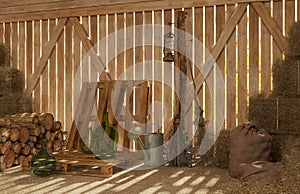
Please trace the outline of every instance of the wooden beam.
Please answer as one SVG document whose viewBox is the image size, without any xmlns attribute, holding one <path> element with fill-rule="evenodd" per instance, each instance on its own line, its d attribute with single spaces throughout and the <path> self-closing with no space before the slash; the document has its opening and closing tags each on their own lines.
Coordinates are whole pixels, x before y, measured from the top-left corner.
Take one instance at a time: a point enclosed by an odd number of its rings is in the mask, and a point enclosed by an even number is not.
<svg viewBox="0 0 300 194">
<path fill-rule="evenodd" d="M 40 76 L 43 72 L 44 71 L 47 64 L 47 62 L 53 51 L 56 45 L 56 43 L 60 37 L 68 20 L 68 18 L 61 18 L 59 21 L 58 25 L 57 25 L 55 30 L 52 35 L 43 52 L 42 56 L 39 61 L 37 67 L 32 75 L 30 76 L 27 87 L 24 93 L 25 96 L 30 96 L 32 92 L 40 78 Z"/>
<path fill-rule="evenodd" d="M 220 36 L 220 37 L 216 43 L 216 44 L 211 53 L 215 60 L 219 59 L 218 58 L 225 46 L 232 34 L 236 26 L 245 12 L 247 8 L 248 4 L 246 3 L 244 4 L 239 4 L 239 6 L 237 7 L 226 25 L 225 29 L 223 31 Z"/>
<path fill-rule="evenodd" d="M 197 7 L 219 5 L 242 3 L 257 2 L 270 1 L 268 0 L 250 0 L 246 1 L 238 0 L 216 0 L 212 1 L 202 0 L 194 1 L 196 0 L 184 0 L 186 1 L 178 0 L 113 0 L 115 1 L 107 0 L 100 1 L 98 0 L 87 0 L 83 1 L 79 0 L 63 0 L 59 1 L 55 0 L 44 0 L 40 2 L 32 0 L 32 3 L 23 5 L 22 2 L 18 4 L 15 0 L 11 5 L 8 0 L 5 6 L 0 6 L 0 22 L 8 22 L 29 20 L 46 19 L 65 17 L 72 17 L 108 14 L 121 13 L 136 12 L 157 10 L 168 9 L 173 9 Z"/>
<path fill-rule="evenodd" d="M 236 26 L 237 25 L 244 14 L 248 5 L 248 3 L 243 3 L 245 4 L 241 4 L 236 7 L 234 12 L 227 23 L 225 28 L 224 30 L 221 34 L 216 44 L 211 53 L 213 61 L 209 60 L 208 59 L 208 63 L 204 64 L 208 66 L 209 67 L 205 67 L 205 72 L 203 72 L 207 74 L 204 75 L 200 73 L 195 79 L 196 87 L 196 91 L 197 93 L 201 90 L 203 83 L 207 77 L 208 77 L 211 72 L 213 68 L 213 62 L 215 62 L 218 58 L 232 34 Z M 190 90 L 186 93 L 191 92 Z"/>
<path fill-rule="evenodd" d="M 82 41 L 83 45 L 90 55 L 91 59 L 91 63 L 97 66 L 98 65 L 100 65 L 104 67 L 105 69 L 105 65 L 103 62 L 100 57 L 97 56 L 97 52 L 94 47 L 93 43 L 88 39 L 88 35 L 84 28 L 80 23 L 78 19 L 79 18 L 73 17 L 69 19 L 71 20 L 70 21 L 74 26 L 75 30 Z M 107 71 L 105 74 L 98 72 L 101 73 L 101 79 L 104 80 L 112 80 L 110 76 Z M 103 76 L 104 75 L 106 76 Z"/>
<path fill-rule="evenodd" d="M 280 28 L 276 22 L 271 16 L 269 8 L 265 6 L 262 2 L 254 2 L 256 3 L 251 3 L 251 5 L 256 11 L 261 18 L 262 22 L 263 22 L 270 33 L 273 37 L 278 46 L 282 52 L 286 52 L 288 47 L 288 46 L 287 42 L 280 29 Z"/>
</svg>

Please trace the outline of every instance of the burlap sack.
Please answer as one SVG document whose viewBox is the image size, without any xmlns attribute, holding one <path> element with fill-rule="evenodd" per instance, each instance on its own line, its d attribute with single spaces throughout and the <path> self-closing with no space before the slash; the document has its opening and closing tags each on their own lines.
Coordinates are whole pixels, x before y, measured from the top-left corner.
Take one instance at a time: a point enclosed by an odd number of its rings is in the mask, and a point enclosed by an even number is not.
<svg viewBox="0 0 300 194">
<path fill-rule="evenodd" d="M 240 164 L 247 164 L 257 161 L 267 161 L 271 160 L 271 151 L 272 145 L 271 141 L 272 139 L 270 135 L 265 131 L 252 123 L 246 123 L 239 126 L 231 131 L 230 136 L 230 144 L 229 167 L 229 173 L 231 177 L 237 178 L 241 178 L 243 175 Z"/>
</svg>

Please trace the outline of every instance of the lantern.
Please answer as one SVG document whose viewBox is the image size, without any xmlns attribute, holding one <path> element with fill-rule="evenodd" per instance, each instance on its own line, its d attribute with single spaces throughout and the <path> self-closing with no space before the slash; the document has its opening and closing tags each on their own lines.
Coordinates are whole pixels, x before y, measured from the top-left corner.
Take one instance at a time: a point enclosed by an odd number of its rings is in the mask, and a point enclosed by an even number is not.
<svg viewBox="0 0 300 194">
<path fill-rule="evenodd" d="M 175 38 L 174 34 L 170 31 L 172 30 L 170 29 L 168 33 L 164 36 L 164 49 L 163 47 L 164 56 L 163 61 L 166 62 L 174 62 L 175 60 L 174 56 Z M 171 28 L 171 24 L 170 27 Z"/>
</svg>

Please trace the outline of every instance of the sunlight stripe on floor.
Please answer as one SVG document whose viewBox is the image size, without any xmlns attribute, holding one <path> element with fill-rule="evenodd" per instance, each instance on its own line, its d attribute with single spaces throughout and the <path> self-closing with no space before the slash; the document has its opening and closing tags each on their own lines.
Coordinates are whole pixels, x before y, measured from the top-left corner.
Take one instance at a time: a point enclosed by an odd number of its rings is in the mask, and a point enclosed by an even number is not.
<svg viewBox="0 0 300 194">
<path fill-rule="evenodd" d="M 199 177 L 192 182 L 191 181 L 190 186 L 197 186 L 198 185 L 205 180 L 206 177 L 205 176 L 201 176 Z"/>
<path fill-rule="evenodd" d="M 208 182 L 206 183 L 205 187 L 211 187 L 215 186 L 215 184 L 221 179 L 219 178 L 213 178 Z"/>
<path fill-rule="evenodd" d="M 132 180 L 116 187 L 113 190 L 113 191 L 118 192 L 124 190 L 129 187 L 135 184 L 148 177 L 157 172 L 159 171 L 156 169 L 154 170 L 153 170 L 147 173 Z"/>
<path fill-rule="evenodd" d="M 182 189 L 177 192 L 176 194 L 184 194 L 191 193 L 193 189 L 192 187 L 186 187 Z"/>
<path fill-rule="evenodd" d="M 174 183 L 173 182 L 173 186 L 180 186 L 184 184 L 190 179 L 193 177 L 189 176 L 186 176 L 182 178 L 181 178 L 177 181 Z"/>
</svg>

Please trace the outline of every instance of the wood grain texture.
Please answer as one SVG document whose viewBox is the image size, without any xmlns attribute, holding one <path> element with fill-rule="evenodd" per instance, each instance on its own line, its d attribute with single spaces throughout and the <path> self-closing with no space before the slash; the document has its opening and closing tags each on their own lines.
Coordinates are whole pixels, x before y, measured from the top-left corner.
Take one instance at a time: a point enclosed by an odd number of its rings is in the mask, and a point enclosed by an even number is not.
<svg viewBox="0 0 300 194">
<path fill-rule="evenodd" d="M 274 2 L 273 5 L 273 17 L 275 21 L 279 27 L 280 31 L 282 32 L 283 27 L 282 26 L 283 13 L 282 12 L 282 2 Z M 281 60 L 282 58 L 282 52 L 277 44 L 274 40 L 274 38 L 272 38 L 273 44 L 273 62 L 274 64 Z"/>
<path fill-rule="evenodd" d="M 228 41 L 227 46 L 227 75 L 227 119 L 226 117 L 227 123 L 227 127 L 228 129 L 232 129 L 236 127 L 236 75 L 236 31 L 235 27 L 234 30 L 231 36 Z M 234 7 L 236 6 L 230 5 L 232 6 L 228 6 L 228 13 L 227 22 L 236 8 Z"/>
<path fill-rule="evenodd" d="M 240 22 L 238 26 L 238 123 L 241 124 L 247 121 L 247 48 L 247 39 L 246 35 L 247 31 L 247 18 L 246 13 L 245 13 Z"/>
<path fill-rule="evenodd" d="M 18 46 L 19 41 L 18 38 L 19 40 L 18 31 L 18 24 L 19 23 L 16 22 L 12 23 L 11 28 L 12 43 L 11 54 L 12 58 L 11 56 L 11 65 L 13 68 L 17 68 L 18 64 L 16 63 L 18 63 L 17 58 L 18 60 L 18 48 L 19 44 Z"/>
<path fill-rule="evenodd" d="M 262 24 L 261 29 L 261 92 L 266 94 L 270 94 L 271 92 L 271 52 L 270 47 L 271 49 L 270 40 L 271 36 L 266 27 L 264 24 Z M 270 5 L 271 4 L 267 5 L 270 6 Z"/>
<path fill-rule="evenodd" d="M 25 72 L 25 42 L 25 22 L 19 22 L 19 54 L 18 69 L 19 69 L 24 72 Z M 0 35 L 0 41 L 2 36 L 1 37 L 1 32 Z M 1 28 L 1 23 L 0 25 L 0 30 Z"/>
<path fill-rule="evenodd" d="M 25 95 L 30 95 L 32 90 L 34 89 L 39 79 L 41 74 L 44 70 L 45 69 L 46 63 L 54 48 L 57 41 L 60 37 L 60 36 L 63 31 L 65 25 L 68 19 L 66 18 L 62 18 L 59 22 L 56 29 L 52 35 L 49 42 L 47 47 L 43 52 L 43 54 L 36 69 L 34 73 L 31 77 L 28 83 L 28 86 L 25 91 Z M 27 33 L 31 34 L 30 33 L 30 32 L 31 27 L 28 27 L 27 30 L 29 30 Z M 30 43 L 28 42 L 28 44 L 32 44 Z M 27 23 L 30 24 L 30 23 L 31 22 Z M 31 50 L 26 50 L 29 51 Z"/>
<path fill-rule="evenodd" d="M 38 68 L 38 64 L 40 59 L 41 52 L 40 54 L 40 47 L 42 46 L 40 40 L 41 36 L 40 29 L 40 21 L 34 21 L 34 29 L 33 33 L 34 43 L 34 62 L 33 60 L 34 72 Z M 39 80 L 36 84 L 35 88 L 34 89 L 34 108 L 35 112 L 41 112 L 41 105 L 42 101 L 40 100 L 42 91 L 40 90 L 41 88 L 41 81 Z M 47 65 L 47 61 L 45 65 L 46 67 Z"/>
<path fill-rule="evenodd" d="M 41 112 L 48 112 L 49 110 L 49 96 L 50 96 L 48 91 L 49 87 L 48 83 L 49 79 L 49 60 L 46 65 L 46 67 L 43 73 L 42 72 L 41 86 L 42 89 L 41 94 L 42 98 L 40 99 L 42 100 L 41 107 Z M 41 33 L 42 39 L 42 45 L 41 45 L 43 49 L 46 48 L 46 44 L 48 43 L 48 31 L 49 33 L 48 24 L 48 20 L 42 20 L 42 25 L 41 23 L 42 31 L 42 35 Z"/>
<path fill-rule="evenodd" d="M 166 9 L 172 9 L 187 8 L 205 6 L 221 5 L 230 4 L 240 3 L 257 2 L 262 2 L 267 0 L 249 0 L 245 1 L 239 0 L 218 0 L 212 1 L 202 0 L 198 1 L 190 0 L 183 1 L 177 0 L 142 0 L 144 1 L 136 0 L 103 1 L 91 0 L 82 1 L 80 0 L 58 1 L 54 0 L 53 2 L 36 2 L 32 4 L 6 4 L 6 6 L 0 7 L 0 12 L 2 13 L 0 16 L 0 22 L 7 21 L 17 21 L 43 19 L 48 19 L 60 17 L 70 17 L 107 14 L 122 13 L 136 12 Z"/>
<path fill-rule="evenodd" d="M 270 11 L 270 9 L 265 5 L 261 2 L 258 2 L 250 4 L 254 7 L 254 8 L 258 14 L 261 18 L 262 21 L 266 26 L 269 32 L 272 34 L 275 41 L 281 50 L 281 51 L 286 52 L 287 50 L 287 42 L 282 33 L 279 27 L 273 18 L 271 18 Z"/>
<path fill-rule="evenodd" d="M 249 93 L 250 97 L 255 95 L 258 94 L 259 88 L 259 63 L 258 59 L 259 53 L 259 45 L 258 34 L 259 36 L 258 27 L 258 23 L 259 19 L 257 14 L 253 7 L 250 6 L 249 9 L 250 14 L 249 12 L 250 17 L 249 24 L 250 29 L 249 34 L 249 60 L 249 85 L 250 83 Z M 270 66 L 270 63 L 264 65 L 269 66 Z"/>
<path fill-rule="evenodd" d="M 49 71 L 49 79 L 52 81 L 49 81 L 49 95 L 50 93 L 49 99 L 50 103 L 49 110 L 54 116 L 55 117 L 57 117 L 57 109 L 56 92 L 57 94 L 56 87 L 56 61 L 57 57 L 56 56 L 57 52 L 57 48 L 55 47 L 53 50 L 52 54 L 50 56 L 50 61 L 49 66 L 50 64 Z M 56 20 L 50 20 L 49 23 L 49 31 L 50 37 L 54 34 L 56 26 Z"/>
</svg>

